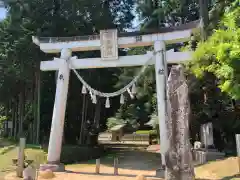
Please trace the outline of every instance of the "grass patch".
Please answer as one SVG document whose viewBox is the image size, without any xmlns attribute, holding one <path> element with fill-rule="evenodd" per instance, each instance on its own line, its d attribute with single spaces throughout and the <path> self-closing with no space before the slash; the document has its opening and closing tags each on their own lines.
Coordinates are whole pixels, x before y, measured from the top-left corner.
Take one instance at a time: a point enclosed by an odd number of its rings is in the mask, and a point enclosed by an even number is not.
<svg viewBox="0 0 240 180">
<path fill-rule="evenodd" d="M 139 130 L 135 132 L 137 133 L 135 134 L 150 134 L 150 130 Z"/>
<path fill-rule="evenodd" d="M 152 135 L 157 134 L 156 130 L 139 130 L 134 133 L 139 134 L 147 134 Z"/>
<path fill-rule="evenodd" d="M 0 142 L 1 145 L 2 143 L 2 147 L 0 147 L 0 177 L 5 176 L 3 175 L 7 173 L 10 171 L 14 171 L 16 167 L 13 164 L 12 159 L 17 159 L 18 151 L 18 145 L 11 142 L 12 143 L 7 143 L 6 140 L 1 139 Z M 26 145 L 25 153 L 27 160 L 32 160 L 34 161 L 33 165 L 38 166 L 40 165 L 38 164 L 44 163 L 46 160 L 46 152 L 43 151 L 40 147 L 41 146 L 31 145 Z M 3 142 L 4 141 L 6 142 Z"/>
<path fill-rule="evenodd" d="M 15 148 L 17 146 L 15 145 L 11 145 L 7 146 L 0 148 L 0 155 L 2 155 Z"/>
<path fill-rule="evenodd" d="M 11 149 L 3 154 L 0 155 L 0 160 L 1 158 L 0 165 L 0 170 L 4 169 L 6 167 L 11 167 L 12 165 L 12 159 L 17 159 L 18 151 L 18 147 L 16 146 L 11 146 Z M 26 148 L 25 151 L 26 159 L 29 160 L 33 160 L 36 164 L 43 163 L 46 159 L 46 153 L 41 149 L 36 149 Z"/>
<path fill-rule="evenodd" d="M 95 160 L 96 158 L 101 156 L 103 149 L 99 148 L 95 148 L 84 146 L 63 146 L 62 150 L 61 161 L 64 163 L 69 163 L 85 161 L 86 163 L 94 165 L 95 164 Z M 0 139 L 0 179 L 8 173 L 14 171 L 15 171 L 16 166 L 14 165 L 12 161 L 13 159 L 17 159 L 18 153 L 18 143 L 13 142 L 5 139 Z M 33 164 L 36 168 L 37 167 L 41 164 L 45 163 L 47 159 L 47 153 L 46 149 L 42 149 L 40 145 L 28 144 L 26 144 L 25 152 L 26 160 L 33 160 Z M 86 161 L 89 159 L 94 159 L 92 160 Z"/>
</svg>

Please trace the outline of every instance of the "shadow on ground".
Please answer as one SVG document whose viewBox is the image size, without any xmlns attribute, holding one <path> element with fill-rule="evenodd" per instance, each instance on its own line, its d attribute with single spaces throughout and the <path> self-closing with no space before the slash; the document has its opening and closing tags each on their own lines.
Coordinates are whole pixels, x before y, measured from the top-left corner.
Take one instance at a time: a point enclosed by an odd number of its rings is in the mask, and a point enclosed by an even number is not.
<svg viewBox="0 0 240 180">
<path fill-rule="evenodd" d="M 139 170 L 151 171 L 155 170 L 154 171 L 160 167 L 161 163 L 161 158 L 160 154 L 143 151 L 135 150 L 122 150 L 120 151 L 116 151 L 118 152 L 113 151 L 108 155 L 99 159 L 102 165 L 113 167 L 114 162 L 114 158 L 117 157 L 118 159 L 118 167 L 122 169 Z M 90 160 L 92 161 L 88 161 L 87 164 L 95 164 L 95 160 Z"/>
<path fill-rule="evenodd" d="M 79 172 L 67 170 L 66 173 L 75 174 L 89 175 L 104 176 L 112 176 L 127 177 L 135 177 L 138 175 L 130 174 L 120 174 L 116 175 L 109 173 L 102 173 L 98 174 L 90 172 Z M 240 175 L 238 174 L 236 174 L 236 175 L 224 177 L 225 178 L 215 179 L 199 178 L 194 179 L 196 180 L 232 180 L 234 178 L 240 178 Z M 159 180 L 159 178 L 155 176 L 148 175 L 144 175 L 146 176 L 144 177 L 151 178 L 151 180 Z"/>
<path fill-rule="evenodd" d="M 198 178 L 194 180 L 232 180 L 234 178 L 240 178 L 240 175 L 238 174 L 232 176 L 228 176 L 218 179 L 212 179 Z"/>
<path fill-rule="evenodd" d="M 227 176 L 221 179 L 222 180 L 230 180 L 234 178 L 240 178 L 240 174 L 234 174 L 236 175 L 228 176 Z"/>
<path fill-rule="evenodd" d="M 90 172 L 82 172 L 70 171 L 68 170 L 64 172 L 67 172 L 65 173 L 78 174 L 89 175 L 104 176 L 113 176 L 128 177 L 135 177 L 138 175 L 130 174 L 120 174 L 116 175 L 109 173 L 100 173 L 98 174 Z M 155 176 L 146 175 L 146 177 L 149 177 L 156 178 Z"/>
</svg>

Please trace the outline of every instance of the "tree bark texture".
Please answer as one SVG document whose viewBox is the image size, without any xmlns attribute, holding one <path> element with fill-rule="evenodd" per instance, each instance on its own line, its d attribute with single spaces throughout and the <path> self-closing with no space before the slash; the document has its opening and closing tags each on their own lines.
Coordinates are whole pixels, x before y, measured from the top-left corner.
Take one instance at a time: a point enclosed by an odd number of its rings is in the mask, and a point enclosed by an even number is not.
<svg viewBox="0 0 240 180">
<path fill-rule="evenodd" d="M 80 130 L 78 143 L 81 144 L 83 143 L 83 131 L 84 125 L 85 111 L 86 97 L 86 96 L 84 93 L 82 96 L 83 100 L 82 109 L 81 115 L 82 115 L 81 121 L 81 125 Z"/>
<path fill-rule="evenodd" d="M 19 128 L 18 125 L 18 103 L 19 105 L 18 97 L 15 97 L 14 101 L 12 102 L 15 102 L 14 107 L 14 139 L 17 139 L 17 135 L 18 129 Z"/>
<path fill-rule="evenodd" d="M 101 112 L 101 102 L 100 98 L 97 98 L 97 102 L 94 114 L 94 123 L 96 128 L 99 128 L 99 124 Z"/>
<path fill-rule="evenodd" d="M 202 22 L 203 24 L 202 35 L 202 39 L 204 42 L 207 38 L 207 29 L 206 29 L 208 25 L 209 21 L 208 8 L 208 0 L 199 0 L 200 14 L 200 18 L 201 18 L 203 22 Z"/>
<path fill-rule="evenodd" d="M 184 75 L 184 71 L 182 66 L 173 66 L 170 73 L 168 80 L 168 89 L 167 93 L 168 99 L 168 108 L 167 135 L 169 142 L 170 146 L 168 151 L 166 154 L 166 177 L 165 175 L 166 180 L 194 180 L 194 172 L 192 160 L 191 147 L 189 139 L 189 125 L 190 105 L 188 95 L 188 89 Z"/>
</svg>

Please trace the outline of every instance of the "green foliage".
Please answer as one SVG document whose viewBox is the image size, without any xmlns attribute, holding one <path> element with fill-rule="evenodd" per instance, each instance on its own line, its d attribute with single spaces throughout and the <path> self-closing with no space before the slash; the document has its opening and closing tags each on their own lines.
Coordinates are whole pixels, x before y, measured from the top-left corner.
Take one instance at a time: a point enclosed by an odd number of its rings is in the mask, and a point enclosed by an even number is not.
<svg viewBox="0 0 240 180">
<path fill-rule="evenodd" d="M 142 22 L 141 27 L 143 31 L 147 31 L 149 29 L 156 29 L 167 25 L 170 26 L 174 26 L 178 23 L 183 23 L 194 20 L 198 19 L 198 12 L 197 5 L 195 0 L 189 1 L 172 1 L 146 0 L 143 2 L 137 2 L 137 10 L 139 17 Z M 156 118 L 157 120 L 156 111 L 157 102 L 156 99 L 155 74 L 155 70 L 153 66 L 149 66 L 146 70 L 142 77 L 140 79 L 137 84 L 137 93 L 136 98 L 132 101 L 129 97 L 125 104 L 120 106 L 120 108 L 115 116 L 117 120 L 122 120 L 130 122 L 133 124 L 139 124 L 141 127 L 151 119 L 152 124 L 153 128 L 158 128 Z M 118 82 L 115 87 L 121 87 L 125 85 L 139 72 L 139 68 L 123 68 Z M 152 49 L 152 47 L 147 48 L 145 47 L 131 48 L 127 53 L 129 55 L 143 54 L 147 51 Z M 179 47 L 177 44 L 167 48 Z"/>
<path fill-rule="evenodd" d="M 120 31 L 131 27 L 133 0 L 116 0 L 100 1 L 92 0 L 72 1 L 48 1 L 30 0 L 18 1 L 12 0 L 7 3 L 8 14 L 6 19 L 0 23 L 0 62 L 1 68 L 0 93 L 5 95 L 0 97 L 1 114 L 12 120 L 18 127 L 22 124 L 19 119 L 30 112 L 23 125 L 27 130 L 32 124 L 32 129 L 36 129 L 35 119 L 36 97 L 36 73 L 39 68 L 39 61 L 48 60 L 59 56 L 59 54 L 47 55 L 41 52 L 32 42 L 32 35 L 49 37 L 54 36 L 74 36 L 94 34 L 99 33 L 100 29 L 116 28 Z M 190 66 L 192 71 L 199 77 L 205 77 L 201 79 L 197 79 L 190 74 L 188 78 L 190 91 L 192 114 L 192 121 L 191 128 L 197 133 L 200 124 L 206 121 L 213 121 L 215 128 L 224 133 L 220 134 L 225 137 L 230 137 L 232 129 L 237 130 L 239 124 L 236 120 L 236 114 L 232 113 L 231 102 L 225 94 L 217 91 L 216 82 L 221 89 L 235 99 L 239 99 L 239 0 L 236 0 L 234 5 L 227 9 L 224 19 L 207 42 L 200 43 L 195 54 L 195 60 Z M 82 122 L 89 120 L 93 126 L 99 126 L 105 128 L 107 118 L 113 116 L 115 118 L 109 118 L 107 122 L 108 127 L 124 123 L 129 124 L 133 127 L 141 126 L 150 120 L 153 127 L 158 128 L 157 121 L 155 78 L 155 72 L 154 67 L 149 67 L 139 81 L 137 85 L 137 97 L 132 101 L 126 93 L 126 103 L 119 108 L 119 99 L 111 101 L 111 109 L 105 110 L 103 101 L 99 99 L 100 107 L 99 121 L 95 119 L 97 115 L 95 106 L 91 104 L 88 95 L 85 103 L 81 94 L 81 85 L 75 76 L 71 76 L 65 124 L 64 137 L 67 143 L 74 143 L 79 136 L 79 132 Z M 172 1 L 146 0 L 141 4 L 137 1 L 138 13 L 140 18 L 142 30 L 155 29 L 165 26 L 173 26 L 177 24 L 199 19 L 198 6 L 198 0 L 182 1 L 178 0 Z M 95 88 L 105 92 L 109 92 L 124 86 L 137 74 L 139 68 L 110 68 L 102 69 L 81 70 L 81 74 L 87 82 Z M 55 74 L 50 72 L 41 73 L 41 137 L 48 136 L 50 131 L 53 105 L 55 89 Z M 214 22 L 218 22 L 226 7 L 232 0 L 212 2 L 209 6 Z M 144 53 L 152 48 L 139 47 L 128 50 L 127 54 L 131 55 Z M 99 57 L 99 51 L 75 53 L 79 57 Z M 19 112 L 21 94 L 24 94 L 24 113 Z M 166 47 L 178 49 L 183 44 Z M 126 55 L 121 50 L 120 55 Z M 208 100 L 203 100 L 206 94 Z M 213 25 L 212 29 L 217 27 Z M 92 123 L 99 122 L 99 124 Z"/>
<path fill-rule="evenodd" d="M 115 126 L 117 125 L 121 125 L 125 124 L 125 121 L 123 119 L 113 118 L 115 117 L 111 117 L 107 119 L 107 124 L 106 124 L 108 128 L 109 129 L 110 129 Z"/>
<path fill-rule="evenodd" d="M 156 103 L 155 97 L 155 72 L 154 67 L 148 67 L 137 83 L 137 91 L 136 98 L 132 100 L 126 92 L 125 97 L 126 99 L 125 104 L 121 105 L 117 113 L 115 114 L 116 120 L 122 120 L 126 123 L 132 125 L 132 127 L 136 128 L 140 126 L 144 125 L 144 123 L 148 122 L 149 118 L 148 116 L 154 111 Z M 121 69 L 121 73 L 119 77 L 118 83 L 116 84 L 116 88 L 119 88 L 124 86 L 128 83 L 133 79 L 133 77 L 137 75 L 140 69 L 141 68 L 138 67 L 134 68 L 125 68 Z M 137 47 L 139 48 L 133 48 L 128 51 L 128 54 L 131 55 L 141 54 L 145 54 L 149 48 Z"/>
<path fill-rule="evenodd" d="M 7 117 L 5 116 L 0 116 L 0 129 L 2 129 L 4 124 L 7 119 Z"/>
<path fill-rule="evenodd" d="M 190 68 L 194 74 L 198 77 L 204 77 L 205 73 L 210 73 L 214 74 L 218 81 L 218 86 L 222 91 L 226 93 L 234 99 L 240 99 L 240 53 L 240 9 L 238 6 L 237 8 L 225 14 L 220 24 L 220 28 L 216 30 L 208 39 L 206 42 L 199 43 L 197 48 L 194 54 L 194 61 L 190 61 Z"/>
<path fill-rule="evenodd" d="M 16 139 L 22 125 L 24 130 L 28 131 L 30 135 L 35 136 L 37 126 L 36 111 L 37 88 L 36 77 L 40 75 L 39 71 L 40 61 L 49 60 L 59 56 L 59 54 L 45 55 L 32 41 L 32 36 L 55 37 L 65 37 L 98 34 L 100 29 L 105 29 L 116 28 L 120 31 L 131 27 L 131 22 L 134 17 L 132 13 L 133 0 L 116 0 L 102 1 L 88 0 L 76 1 L 72 0 L 66 1 L 50 1 L 28 0 L 20 1 L 13 0 L 5 2 L 8 11 L 6 19 L 0 23 L 0 61 L 1 68 L 0 73 L 1 78 L 0 83 L 0 93 L 5 95 L 0 97 L 0 103 L 8 117 L 12 119 L 17 125 L 13 131 Z M 83 103 L 83 96 L 79 93 L 81 90 L 81 83 L 77 80 L 75 76 L 71 76 L 65 126 L 65 137 L 67 142 L 74 143 L 78 137 L 81 124 L 88 119 L 96 126 L 104 127 L 106 122 L 106 118 L 110 116 L 115 109 L 110 109 L 107 114 L 102 110 L 99 117 L 104 121 L 96 120 L 100 124 L 94 124 L 93 122 L 96 116 L 93 112 L 95 108 L 89 101 L 88 97 L 87 103 Z M 53 107 L 55 88 L 55 76 L 54 72 L 41 73 L 41 107 L 40 137 L 48 136 L 50 130 Z M 116 76 L 120 73 L 115 69 L 93 69 L 81 71 L 81 74 L 87 82 L 96 88 L 102 91 L 114 91 L 113 85 L 117 82 Z M 99 51 L 90 51 L 92 52 L 75 53 L 79 58 L 84 57 L 99 57 Z M 84 106 L 86 113 L 85 118 L 80 110 Z M 25 108 L 18 112 L 22 104 Z M 19 102 L 22 96 L 24 102 Z M 30 138 L 35 140 L 35 137 Z"/>
<path fill-rule="evenodd" d="M 142 20 L 143 21 L 142 26 L 142 30 L 150 29 L 154 29 L 168 25 L 169 26 L 174 26 L 178 23 L 182 23 L 192 21 L 198 19 L 199 13 L 198 4 L 197 0 L 184 1 L 180 0 L 173 0 L 175 1 L 169 0 L 162 1 L 158 0 L 145 0 L 144 3 L 138 3 L 137 9 L 139 13 L 140 20 Z"/>
<path fill-rule="evenodd" d="M 150 125 L 155 129 L 158 129 L 159 127 L 159 121 L 158 117 L 154 112 L 150 117 L 150 121 L 147 123 Z"/>
<path fill-rule="evenodd" d="M 0 116 L 0 123 L 7 120 L 7 117 L 5 116 Z"/>
</svg>

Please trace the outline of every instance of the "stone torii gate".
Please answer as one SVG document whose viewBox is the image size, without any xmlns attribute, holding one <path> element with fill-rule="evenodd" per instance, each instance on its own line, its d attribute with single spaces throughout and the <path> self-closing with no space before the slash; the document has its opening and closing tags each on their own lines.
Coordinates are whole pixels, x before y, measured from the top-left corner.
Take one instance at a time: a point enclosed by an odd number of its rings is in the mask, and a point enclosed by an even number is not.
<svg viewBox="0 0 240 180">
<path fill-rule="evenodd" d="M 194 21 L 194 22 L 171 28 L 163 28 L 155 32 L 149 32 L 145 33 L 139 32 L 122 33 L 118 34 L 116 30 L 105 30 L 100 32 L 100 36 L 96 35 L 84 37 L 77 37 L 61 38 L 57 37 L 51 38 L 39 37 L 33 37 L 33 42 L 39 46 L 41 50 L 47 53 L 54 53 L 61 52 L 61 56 L 50 61 L 42 61 L 40 68 L 43 71 L 52 71 L 57 70 L 59 71 L 58 75 L 55 99 L 50 136 L 47 163 L 47 167 L 55 170 L 59 169 L 64 123 L 66 105 L 70 72 L 71 68 L 78 69 L 98 68 L 117 67 L 122 67 L 139 66 L 143 65 L 148 61 L 150 57 L 154 55 L 154 57 L 149 64 L 155 64 L 156 78 L 157 101 L 160 132 L 161 151 L 162 159 L 162 165 L 165 165 L 165 153 L 167 152 L 169 145 L 166 135 L 166 122 L 167 118 L 166 107 L 166 93 L 167 63 L 173 64 L 177 64 L 191 59 L 191 52 L 175 52 L 171 50 L 166 52 L 166 44 L 181 43 L 190 40 L 192 34 L 199 30 L 199 21 Z M 118 48 L 125 48 L 143 46 L 151 46 L 154 45 L 154 52 L 149 52 L 144 55 L 122 56 L 118 57 Z M 93 58 L 77 59 L 76 57 L 72 57 L 72 52 L 77 51 L 90 51 L 92 50 L 101 50 L 101 58 Z"/>
</svg>

